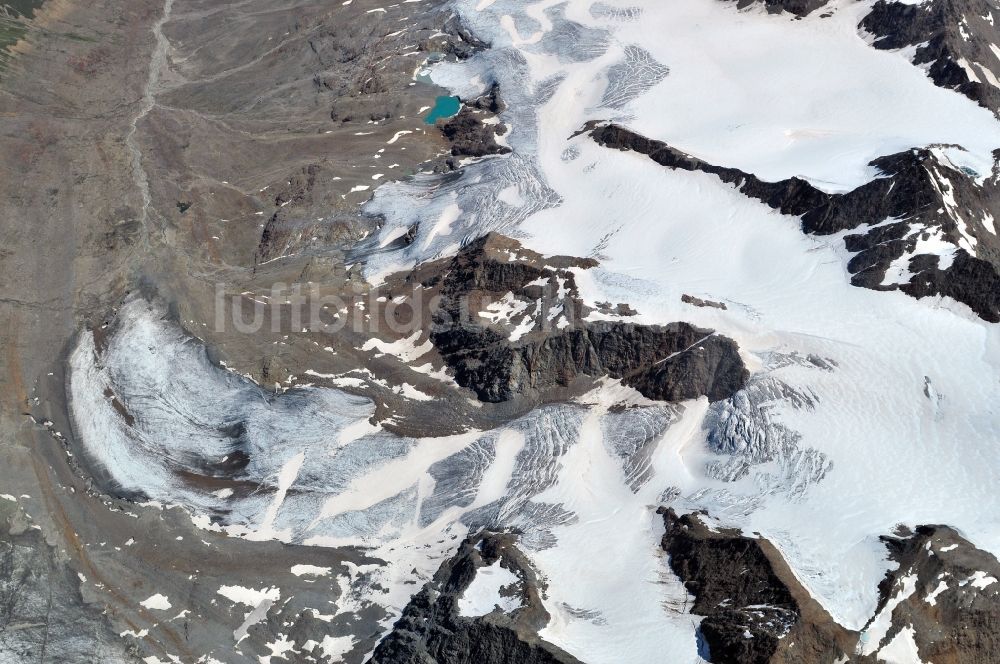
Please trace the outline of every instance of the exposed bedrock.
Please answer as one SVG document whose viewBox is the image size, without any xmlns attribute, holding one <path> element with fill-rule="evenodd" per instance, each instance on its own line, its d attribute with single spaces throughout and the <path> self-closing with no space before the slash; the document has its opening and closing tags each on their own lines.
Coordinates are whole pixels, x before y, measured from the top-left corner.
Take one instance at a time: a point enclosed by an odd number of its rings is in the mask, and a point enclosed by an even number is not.
<svg viewBox="0 0 1000 664">
<path fill-rule="evenodd" d="M 81 593 L 80 580 L 55 547 L 47 543 L 43 534 L 12 497 L 0 498 L 0 662 L 59 662 L 63 664 L 133 664 L 142 660 L 113 630 L 110 619 L 98 604 L 88 602 Z"/>
<path fill-rule="evenodd" d="M 901 652 L 912 652 L 920 662 L 995 663 L 1000 649 L 1000 563 L 991 555 L 978 549 L 948 526 L 918 526 L 915 531 L 882 538 L 894 566 L 879 585 L 879 602 L 874 615 L 860 632 L 848 631 L 833 621 L 797 580 L 780 553 L 768 540 L 709 525 L 710 517 L 698 514 L 677 515 L 671 508 L 659 508 L 666 527 L 661 546 L 669 554 L 669 565 L 695 600 L 690 612 L 704 617 L 699 629 L 703 655 L 711 662 L 747 664 L 780 663 L 897 662 Z"/>
<path fill-rule="evenodd" d="M 371 660 L 375 664 L 423 664 L 430 661 L 439 664 L 578 664 L 579 660 L 537 636 L 537 631 L 548 622 L 549 616 L 540 602 L 538 581 L 526 559 L 514 545 L 514 537 L 506 534 L 484 533 L 464 540 L 454 557 L 444 562 L 432 580 L 413 597 L 392 629 L 376 648 Z M 495 568 L 499 565 L 512 579 L 509 585 L 500 587 L 493 609 L 462 604 L 463 597 L 484 568 Z M 462 615 L 480 611 L 487 611 L 482 615 Z"/>
<path fill-rule="evenodd" d="M 714 401 L 730 396 L 741 388 L 748 375 L 739 357 L 737 345 L 732 340 L 686 323 L 674 323 L 664 326 L 649 326 L 612 322 L 596 322 L 580 328 L 548 336 L 542 340 L 513 345 L 500 334 L 478 326 L 459 325 L 433 334 L 432 340 L 453 369 L 457 383 L 472 388 L 483 401 L 504 401 L 521 392 L 566 385 L 579 376 L 598 377 L 604 375 L 621 379 L 648 398 L 666 401 L 678 401 L 705 396 Z"/>
<path fill-rule="evenodd" d="M 438 126 L 450 145 L 450 149 L 452 157 L 481 157 L 497 154 L 506 154 L 511 152 L 509 147 L 499 144 L 496 139 L 507 132 L 507 128 L 497 117 L 506 107 L 500 95 L 498 84 L 494 83 L 488 93 L 468 103 L 452 118 L 438 122 Z M 448 163 L 451 168 L 458 168 L 458 164 L 449 159 Z"/>
<path fill-rule="evenodd" d="M 854 285 L 879 290 L 900 290 L 918 298 L 933 295 L 945 295 L 965 304 L 986 321 L 1000 322 L 1000 240 L 995 233 L 994 219 L 1000 216 L 1000 193 L 995 165 L 992 174 L 979 174 L 953 164 L 946 151 L 962 149 L 956 146 L 915 149 L 877 158 L 869 164 L 880 176 L 846 193 L 827 193 L 798 176 L 770 183 L 742 170 L 710 164 L 657 140 L 645 137 L 618 125 L 591 122 L 584 128 L 599 145 L 643 154 L 666 168 L 711 174 L 781 213 L 800 217 L 803 232 L 820 235 L 857 230 L 844 236 L 846 248 L 855 254 L 847 265 Z"/>
<path fill-rule="evenodd" d="M 328 168 L 319 164 L 310 164 L 289 176 L 285 184 L 274 187 L 273 200 L 274 211 L 263 226 L 253 260 L 254 270 L 259 265 L 300 251 L 306 245 L 320 237 L 333 244 L 362 236 L 369 229 L 366 221 L 351 213 L 334 214 L 328 217 L 318 217 L 304 218 L 302 210 L 321 208 L 325 203 L 324 197 L 328 195 L 321 183 L 331 181 L 333 176 Z"/>
<path fill-rule="evenodd" d="M 878 0 L 858 26 L 873 35 L 875 48 L 890 50 L 914 47 L 912 62 L 923 68 L 937 86 L 954 90 L 996 113 L 1000 113 L 1000 89 L 992 83 L 1000 76 L 1000 63 L 992 51 L 992 45 L 1000 42 L 1000 10 L 988 0 L 928 0 L 918 3 Z"/>
<path fill-rule="evenodd" d="M 456 13 L 451 13 L 444 23 L 443 32 L 457 38 L 448 40 L 441 44 L 432 37 L 421 44 L 421 49 L 427 51 L 438 49 L 447 54 L 452 55 L 459 59 L 467 59 L 479 51 L 489 48 L 490 45 L 478 38 L 462 21 L 460 16 Z"/>
<path fill-rule="evenodd" d="M 832 663 L 852 649 L 851 635 L 832 620 L 798 583 L 776 549 L 764 540 L 741 536 L 737 531 L 710 528 L 696 515 L 678 516 L 671 508 L 659 508 L 666 528 L 661 547 L 669 554 L 669 565 L 694 598 L 692 614 L 704 616 L 699 628 L 703 657 L 706 650 L 709 661 L 745 664 L 761 664 L 769 662 L 789 662 Z"/>
<path fill-rule="evenodd" d="M 865 652 L 873 652 L 897 640 L 912 641 L 917 647 L 921 661 L 978 664 L 997 662 L 1000 657 L 1000 564 L 995 557 L 975 547 L 950 527 L 937 525 L 918 526 L 914 532 L 892 537 L 883 537 L 891 559 L 900 565 L 888 573 L 879 588 L 881 597 L 876 615 L 869 624 L 862 644 Z M 884 628 L 886 613 L 891 617 L 891 626 Z"/>
<path fill-rule="evenodd" d="M 441 125 L 441 131 L 451 145 L 451 155 L 456 156 L 479 157 L 494 154 L 504 154 L 510 152 L 510 148 L 500 145 L 496 142 L 496 136 L 505 132 L 505 128 L 501 125 L 487 125 L 477 116 L 476 112 L 466 107 L 461 110 L 458 114 Z"/>
<path fill-rule="evenodd" d="M 829 0 L 736 0 L 738 7 L 742 9 L 756 4 L 764 6 L 769 13 L 778 13 L 785 11 L 800 17 L 804 16 L 828 4 Z"/>
<path fill-rule="evenodd" d="M 707 396 L 712 402 L 729 397 L 744 386 L 748 377 L 734 340 L 683 322 L 650 326 L 612 320 L 588 320 L 590 310 L 579 298 L 571 268 L 587 269 L 594 261 L 558 257 L 546 263 L 507 238 L 491 235 L 467 246 L 455 257 L 441 262 L 443 306 L 437 313 L 430 339 L 453 372 L 459 385 L 473 389 L 481 401 L 498 402 L 573 384 L 577 379 L 607 376 L 619 379 L 653 400 L 676 401 Z"/>
</svg>

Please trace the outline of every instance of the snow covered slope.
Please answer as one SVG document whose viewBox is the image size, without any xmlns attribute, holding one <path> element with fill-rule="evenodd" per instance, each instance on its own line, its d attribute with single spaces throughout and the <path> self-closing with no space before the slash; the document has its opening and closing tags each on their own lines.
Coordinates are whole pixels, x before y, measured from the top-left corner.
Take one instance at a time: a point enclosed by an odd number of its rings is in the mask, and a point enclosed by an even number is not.
<svg viewBox="0 0 1000 664">
<path fill-rule="evenodd" d="M 457 173 L 422 175 L 378 187 L 366 211 L 385 216 L 379 247 L 405 236 L 413 241 L 365 258 L 371 282 L 455 251 L 488 232 L 502 232 L 541 254 L 598 258 L 599 268 L 571 268 L 583 300 L 631 305 L 641 325 L 686 321 L 734 339 L 752 376 L 744 389 L 726 399 L 660 404 L 608 378 L 570 403 L 550 403 L 494 428 L 447 437 L 404 438 L 367 426 L 374 404 L 331 388 L 310 387 L 273 395 L 216 367 L 156 309 L 135 301 L 125 308 L 116 336 L 102 352 L 84 335 L 72 357 L 73 409 L 89 462 L 123 491 L 188 507 L 199 523 L 241 535 L 327 546 L 362 545 L 388 563 L 374 574 L 384 593 L 359 584 L 347 596 L 400 611 L 461 538 L 484 529 L 519 531 L 519 545 L 546 586 L 541 600 L 550 619 L 538 636 L 589 664 L 702 661 L 687 592 L 662 559 L 660 505 L 684 512 L 707 510 L 716 525 L 759 534 L 776 546 L 803 587 L 844 629 L 863 630 L 879 607 L 878 583 L 893 565 L 880 538 L 904 524 L 948 523 L 985 552 L 1000 554 L 1000 412 L 1000 328 L 954 298 L 852 286 L 850 236 L 904 221 L 904 243 L 880 271 L 879 287 L 911 282 L 918 257 L 933 255 L 942 271 L 962 252 L 992 266 L 998 256 L 991 210 L 997 205 L 993 151 L 1000 147 L 1000 124 L 988 109 L 936 84 L 899 54 L 872 48 L 858 26 L 873 3 L 834 0 L 801 18 L 717 0 L 455 0 L 455 9 L 473 32 L 492 45 L 468 59 L 433 66 L 433 80 L 469 100 L 500 84 L 510 153 L 466 162 Z M 843 195 L 893 175 L 870 164 L 882 156 L 920 153 L 932 194 L 901 214 L 807 235 L 800 214 L 772 206 L 706 169 L 667 168 L 641 152 L 610 149 L 580 132 L 590 121 L 613 122 L 707 163 L 775 182 L 797 177 L 819 195 Z M 239 451 L 247 462 L 235 475 L 253 488 L 226 496 L 178 481 L 178 471 L 223 465 Z M 221 429 L 213 413 L 232 413 Z M 121 399 L 127 418 L 106 395 Z M 720 306 L 694 306 L 692 296 Z"/>
<path fill-rule="evenodd" d="M 466 62 L 439 65 L 432 75 L 461 95 L 477 94 L 495 79 L 508 99 L 513 156 L 467 165 L 461 179 L 444 184 L 429 205 L 418 209 L 402 204 L 419 183 L 379 189 L 371 208 L 388 215 L 387 228 L 435 220 L 437 200 L 461 207 L 462 215 L 428 247 L 417 241 L 399 261 L 424 259 L 490 229 L 518 236 L 535 251 L 602 257 L 602 269 L 577 279 L 589 301 L 628 301 L 647 323 L 681 318 L 713 327 L 734 338 L 781 382 L 814 395 L 806 409 L 785 398 L 765 406 L 767 420 L 794 432 L 798 447 L 814 454 L 759 465 L 734 484 L 705 483 L 704 431 L 683 442 L 685 453 L 660 476 L 662 485 L 678 484 L 688 507 L 708 507 L 727 522 L 764 533 L 780 544 L 798 573 L 837 619 L 857 628 L 874 605 L 873 584 L 885 568 L 876 538 L 900 522 L 951 522 L 993 553 L 1000 550 L 994 499 L 990 491 L 1000 460 L 996 437 L 998 330 L 948 298 L 911 299 L 899 293 L 879 293 L 850 287 L 845 269 L 850 258 L 840 236 L 805 237 L 797 219 L 777 213 L 708 174 L 663 170 L 639 155 L 609 151 L 570 136 L 590 120 L 613 120 L 713 163 L 739 168 L 771 181 L 799 175 L 825 191 L 844 192 L 879 176 L 867 164 L 879 156 L 941 144 L 959 144 L 967 166 L 979 174 L 991 174 L 1000 128 L 990 111 L 934 83 L 898 54 L 873 49 L 858 25 L 873 3 L 834 2 L 802 19 L 708 0 L 660 2 L 496 2 L 457 3 L 464 19 L 494 46 Z M 725 303 L 728 309 L 693 308 L 681 302 L 684 292 Z M 768 357 L 823 357 L 826 370 L 782 359 L 775 368 Z M 747 434 L 744 449 L 753 452 L 764 435 Z"/>
</svg>

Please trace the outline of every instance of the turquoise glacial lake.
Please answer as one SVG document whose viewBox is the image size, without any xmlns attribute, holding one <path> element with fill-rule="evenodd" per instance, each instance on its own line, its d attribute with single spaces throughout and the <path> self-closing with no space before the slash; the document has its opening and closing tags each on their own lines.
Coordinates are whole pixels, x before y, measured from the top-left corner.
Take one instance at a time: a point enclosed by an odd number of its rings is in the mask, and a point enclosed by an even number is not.
<svg viewBox="0 0 1000 664">
<path fill-rule="evenodd" d="M 439 119 L 449 118 L 457 114 L 461 107 L 461 102 L 459 97 L 455 96 L 438 96 L 435 104 L 425 119 L 425 123 L 429 124 L 433 124 Z"/>
</svg>

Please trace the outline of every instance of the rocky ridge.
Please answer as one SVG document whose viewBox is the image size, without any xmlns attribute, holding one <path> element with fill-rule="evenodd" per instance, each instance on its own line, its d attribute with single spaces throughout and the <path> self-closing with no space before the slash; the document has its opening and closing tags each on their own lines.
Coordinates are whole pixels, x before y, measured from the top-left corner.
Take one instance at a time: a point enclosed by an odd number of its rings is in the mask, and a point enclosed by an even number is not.
<svg viewBox="0 0 1000 664">
<path fill-rule="evenodd" d="M 451 169 L 459 168 L 460 164 L 456 158 L 468 157 L 475 158 L 499 154 L 507 154 L 511 152 L 510 148 L 497 142 L 497 138 L 507 133 L 507 127 L 499 121 L 497 116 L 507 108 L 500 94 L 499 85 L 494 83 L 487 93 L 464 105 L 458 114 L 446 120 L 439 120 L 437 124 L 445 139 L 449 142 L 451 158 L 446 160 L 446 165 Z"/>
<path fill-rule="evenodd" d="M 639 325 L 603 315 L 592 316 L 593 310 L 581 301 L 572 271 L 592 267 L 594 261 L 560 257 L 544 259 L 506 238 L 491 234 L 465 247 L 455 257 L 433 265 L 433 277 L 425 277 L 424 285 L 440 284 L 441 308 L 436 312 L 430 339 L 454 375 L 457 384 L 472 389 L 480 400 L 491 402 L 507 401 L 521 395 L 534 394 L 604 375 L 621 380 L 652 400 L 679 401 L 705 395 L 712 401 L 726 398 L 742 388 L 749 376 L 733 340 L 681 321 L 662 326 Z"/>
<path fill-rule="evenodd" d="M 904 528 L 896 535 L 883 537 L 889 556 L 899 567 L 889 572 L 879 587 L 881 597 L 877 611 L 863 633 L 860 647 L 864 655 L 883 652 L 895 643 L 904 643 L 916 647 L 922 661 L 976 663 L 996 661 L 1000 646 L 1000 565 L 995 557 L 977 548 L 949 526 L 927 525 L 910 530 Z"/>
<path fill-rule="evenodd" d="M 936 85 L 961 93 L 996 114 L 1000 114 L 1000 64 L 995 45 L 1000 42 L 1000 10 L 988 0 L 927 0 L 918 3 L 878 0 L 858 26 L 873 36 L 872 46 L 885 50 L 905 50 L 913 64 L 922 68 Z"/>
<path fill-rule="evenodd" d="M 695 600 L 689 611 L 704 617 L 697 632 L 710 662 L 738 662 L 742 664 L 763 664 L 769 662 L 810 662 L 831 664 L 851 650 L 850 634 L 834 622 L 798 583 L 778 552 L 765 540 L 743 536 L 738 532 L 709 526 L 704 518 L 690 514 L 678 516 L 671 508 L 659 508 L 666 528 L 661 547 L 669 554 L 669 565 Z"/>
<path fill-rule="evenodd" d="M 845 246 L 853 255 L 847 266 L 854 285 L 879 290 L 899 290 L 918 298 L 943 294 L 969 306 L 978 315 L 989 322 L 1000 322 L 1000 241 L 993 220 L 1000 215 L 1000 182 L 996 163 L 990 174 L 974 173 L 949 159 L 949 150 L 962 150 L 955 146 L 915 149 L 874 159 L 870 165 L 880 176 L 847 193 L 826 193 L 798 176 L 772 183 L 738 169 L 710 164 L 655 139 L 651 139 L 616 124 L 592 122 L 584 129 L 601 146 L 640 153 L 666 168 L 707 173 L 735 186 L 741 193 L 787 215 L 800 217 L 803 232 L 818 235 L 844 233 Z"/>
<path fill-rule="evenodd" d="M 579 660 L 538 637 L 537 633 L 550 619 L 539 598 L 539 582 L 523 554 L 517 549 L 513 535 L 485 532 L 463 540 L 454 557 L 444 562 L 432 580 L 414 596 L 388 634 L 375 649 L 371 661 L 375 664 L 420 664 L 431 661 L 442 664 L 579 664 Z M 499 606 L 482 616 L 463 616 L 459 602 L 483 568 L 499 565 L 519 579 L 512 585 L 500 589 L 520 605 L 509 612 Z"/>
<path fill-rule="evenodd" d="M 879 586 L 880 599 L 875 613 L 860 633 L 838 626 L 797 580 L 780 553 L 769 541 L 716 526 L 706 514 L 679 514 L 666 507 L 658 509 L 666 525 L 661 547 L 669 554 L 669 565 L 695 600 L 690 612 L 704 617 L 697 632 L 704 645 L 703 654 L 709 662 L 772 663 L 894 662 L 904 651 L 924 662 L 982 663 L 996 661 L 997 623 L 1000 616 L 1000 563 L 992 556 L 979 550 L 947 526 L 922 526 L 883 538 L 890 558 L 899 566 L 889 571 Z"/>
</svg>

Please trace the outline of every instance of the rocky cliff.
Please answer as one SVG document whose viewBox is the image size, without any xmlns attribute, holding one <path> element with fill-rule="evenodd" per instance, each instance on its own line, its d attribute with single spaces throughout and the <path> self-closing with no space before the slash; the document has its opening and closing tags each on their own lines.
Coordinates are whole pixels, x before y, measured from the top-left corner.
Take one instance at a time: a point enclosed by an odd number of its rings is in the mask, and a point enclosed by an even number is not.
<svg viewBox="0 0 1000 664">
<path fill-rule="evenodd" d="M 589 123 L 585 130 L 601 146 L 643 154 L 666 168 L 711 174 L 781 213 L 799 217 L 804 233 L 825 235 L 848 231 L 843 237 L 847 250 L 853 254 L 848 267 L 854 285 L 880 290 L 899 290 L 918 298 L 943 294 L 969 306 L 977 315 L 991 322 L 1000 322 L 1000 242 L 993 230 L 1000 208 L 996 164 L 991 174 L 977 173 L 956 165 L 948 156 L 948 146 L 916 149 L 877 158 L 869 164 L 880 176 L 846 193 L 828 193 L 797 177 L 770 183 L 738 169 L 710 164 L 663 143 L 614 124 Z"/>
<path fill-rule="evenodd" d="M 442 305 L 429 338 L 454 373 L 456 382 L 475 391 L 480 400 L 492 402 L 506 401 L 527 393 L 537 394 L 585 379 L 607 376 L 619 379 L 653 400 L 676 401 L 706 396 L 713 402 L 728 397 L 743 387 L 748 377 L 735 341 L 681 321 L 657 327 L 591 317 L 592 310 L 580 300 L 572 270 L 589 268 L 594 262 L 563 257 L 549 263 L 499 236 L 491 235 L 471 244 L 454 257 L 440 264 Z"/>
<path fill-rule="evenodd" d="M 700 625 L 699 634 L 709 661 L 748 664 L 763 664 L 769 662 L 791 662 L 830 663 L 840 660 L 852 645 L 851 635 L 834 622 L 797 582 L 778 552 L 765 540 L 746 537 L 734 531 L 711 528 L 696 515 L 678 516 L 672 509 L 660 508 L 666 529 L 661 545 L 669 555 L 669 565 L 695 600 L 690 612 L 704 617 Z"/>
<path fill-rule="evenodd" d="M 444 562 L 431 582 L 414 596 L 391 631 L 377 646 L 371 660 L 373 664 L 423 664 L 430 661 L 439 664 L 579 664 L 579 660 L 539 638 L 536 633 L 550 618 L 540 602 L 538 581 L 523 555 L 516 548 L 513 536 L 505 534 L 483 533 L 463 541 L 454 557 Z M 502 587 L 498 599 L 506 592 L 514 601 L 505 604 L 508 608 L 516 604 L 518 608 L 508 611 L 498 605 L 484 615 L 475 616 L 463 615 L 461 600 L 482 570 L 499 565 L 517 579 L 510 586 Z"/>
<path fill-rule="evenodd" d="M 996 22 L 1000 17 L 1000 10 L 988 0 L 927 0 L 918 3 L 878 0 L 858 26 L 875 37 L 872 45 L 876 48 L 889 50 L 912 49 L 912 63 L 922 68 L 937 86 L 954 90 L 996 113 L 1000 112 L 1000 88 L 996 84 L 1000 68 L 994 49 L 1000 38 L 1000 30 Z"/>
<path fill-rule="evenodd" d="M 856 662 L 862 664 L 910 661 L 980 664 L 997 661 L 1000 614 L 1000 564 L 993 556 L 975 547 L 948 526 L 922 526 L 883 538 L 890 559 L 898 566 L 888 571 L 879 586 L 880 599 L 875 613 L 860 632 L 848 631 L 833 621 L 794 576 L 780 553 L 768 540 L 713 526 L 707 515 L 687 514 L 679 516 L 670 508 L 660 508 L 666 529 L 661 544 L 669 556 L 669 564 L 694 599 L 690 612 L 704 617 L 698 631 L 707 661 L 744 664 Z M 902 653 L 911 653 L 916 659 L 900 659 Z"/>
</svg>

